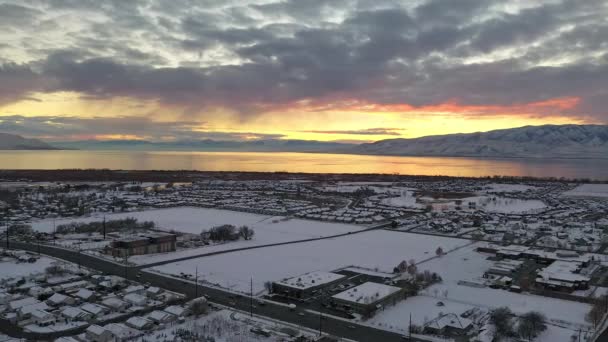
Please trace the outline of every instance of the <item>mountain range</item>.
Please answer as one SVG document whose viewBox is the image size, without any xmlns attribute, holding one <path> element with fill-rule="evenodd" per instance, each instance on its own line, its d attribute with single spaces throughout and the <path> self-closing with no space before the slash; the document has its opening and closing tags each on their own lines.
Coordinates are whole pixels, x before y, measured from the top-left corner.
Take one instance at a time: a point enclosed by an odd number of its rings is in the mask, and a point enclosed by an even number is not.
<svg viewBox="0 0 608 342">
<path fill-rule="evenodd" d="M 122 140 L 102 141 L 90 140 L 82 141 L 54 142 L 50 145 L 37 139 L 28 139 L 15 135 L 0 132 L 0 149 L 71 149 L 94 150 L 133 150 L 148 151 L 152 150 L 175 151 L 303 152 L 406 156 L 480 157 L 493 158 L 608 158 L 608 125 L 545 125 L 543 126 L 530 126 L 473 133 L 441 135 L 407 139 L 392 139 L 382 140 L 372 143 L 354 144 L 305 140 L 287 140 L 279 139 L 244 141 L 227 141 L 207 140 L 164 142 L 156 142 L 136 140 Z"/>
<path fill-rule="evenodd" d="M 452 156 L 485 157 L 552 158 L 608 158 L 608 125 L 545 125 L 543 126 L 528 126 L 517 128 L 496 130 L 487 132 L 430 136 L 411 139 L 391 139 L 355 146 L 346 152 L 356 154 L 412 156 Z"/>
<path fill-rule="evenodd" d="M 21 136 L 5 133 L 0 133 L 0 150 L 41 150 L 56 149 L 56 148 L 40 140 L 36 139 L 28 139 Z"/>
</svg>

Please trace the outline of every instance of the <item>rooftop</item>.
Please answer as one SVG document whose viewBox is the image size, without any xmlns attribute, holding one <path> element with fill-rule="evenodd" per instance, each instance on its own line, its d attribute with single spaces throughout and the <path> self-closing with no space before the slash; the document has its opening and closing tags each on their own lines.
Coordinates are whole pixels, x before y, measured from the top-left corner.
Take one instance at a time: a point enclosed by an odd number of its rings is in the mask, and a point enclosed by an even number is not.
<svg viewBox="0 0 608 342">
<path fill-rule="evenodd" d="M 302 290 L 329 283 L 339 280 L 345 277 L 345 276 L 338 274 L 329 272 L 317 271 L 307 273 L 299 276 L 283 280 L 277 282 L 277 284 Z"/>
<path fill-rule="evenodd" d="M 359 304 L 372 304 L 380 300 L 401 290 L 401 288 L 387 285 L 370 282 L 367 282 L 332 296 L 332 298 Z"/>
</svg>

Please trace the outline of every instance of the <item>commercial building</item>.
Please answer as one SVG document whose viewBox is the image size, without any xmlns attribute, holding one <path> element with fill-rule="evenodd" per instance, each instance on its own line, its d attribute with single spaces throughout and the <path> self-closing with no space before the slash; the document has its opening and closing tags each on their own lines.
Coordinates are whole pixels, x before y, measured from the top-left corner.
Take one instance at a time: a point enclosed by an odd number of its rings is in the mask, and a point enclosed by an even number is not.
<svg viewBox="0 0 608 342">
<path fill-rule="evenodd" d="M 120 257 L 158 253 L 172 252 L 176 250 L 176 235 L 164 233 L 147 233 L 145 234 L 139 234 L 119 239 L 113 241 L 110 250 L 109 250 L 113 256 Z"/>
<path fill-rule="evenodd" d="M 356 312 L 369 317 L 376 311 L 388 305 L 394 304 L 406 296 L 403 288 L 371 282 L 367 282 L 360 285 L 339 293 L 331 297 L 333 301 L 339 309 Z"/>
<path fill-rule="evenodd" d="M 326 287 L 341 281 L 346 276 L 330 272 L 316 271 L 314 272 L 306 273 L 306 274 L 272 283 L 274 293 L 283 295 L 290 298 L 303 299 L 313 295 L 321 288 Z"/>
<path fill-rule="evenodd" d="M 583 265 L 577 262 L 572 262 L 557 260 L 537 273 L 536 284 L 541 286 L 548 290 L 567 292 L 572 292 L 576 290 L 585 290 L 589 288 L 590 277 L 587 276 L 580 273 Z"/>
</svg>

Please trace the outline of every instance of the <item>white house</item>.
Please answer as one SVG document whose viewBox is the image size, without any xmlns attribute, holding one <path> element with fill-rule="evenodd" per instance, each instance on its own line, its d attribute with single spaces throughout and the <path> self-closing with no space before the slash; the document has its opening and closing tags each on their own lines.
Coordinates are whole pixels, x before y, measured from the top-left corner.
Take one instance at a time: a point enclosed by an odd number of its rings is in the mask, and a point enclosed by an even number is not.
<svg viewBox="0 0 608 342">
<path fill-rule="evenodd" d="M 120 323 L 111 323 L 104 326 L 105 329 L 111 332 L 115 342 L 119 342 L 131 340 L 144 335 L 144 333 L 136 329 L 129 327 L 124 324 Z"/>
<path fill-rule="evenodd" d="M 56 317 L 52 314 L 44 310 L 35 310 L 31 312 L 30 313 L 30 318 L 31 322 L 40 326 L 47 326 L 55 323 L 56 321 Z"/>
<path fill-rule="evenodd" d="M 179 318 L 181 317 L 185 317 L 189 315 L 189 310 L 185 308 L 182 306 L 177 305 L 173 305 L 168 307 L 167 307 L 162 311 L 164 311 L 173 315 Z"/>
<path fill-rule="evenodd" d="M 87 321 L 91 319 L 92 318 L 92 314 L 90 313 L 75 307 L 66 307 L 65 309 L 61 311 L 61 315 L 67 319 L 69 321 Z"/>
<path fill-rule="evenodd" d="M 171 322 L 177 320 L 177 316 L 174 315 L 164 311 L 156 310 L 148 314 L 147 318 L 152 321 L 158 324 L 163 324 Z"/>
<path fill-rule="evenodd" d="M 46 303 L 52 306 L 71 305 L 75 304 L 75 299 L 72 297 L 64 295 L 60 293 L 56 293 L 47 299 Z"/>
<path fill-rule="evenodd" d="M 90 325 L 85 332 L 85 336 L 89 341 L 96 342 L 109 342 L 113 340 L 112 332 L 98 325 Z"/>
<path fill-rule="evenodd" d="M 130 318 L 125 322 L 126 325 L 135 329 L 142 330 L 148 330 L 152 328 L 154 324 L 153 322 L 145 318 L 139 316 L 135 316 Z"/>
<path fill-rule="evenodd" d="M 115 311 L 122 311 L 126 309 L 130 306 L 130 304 L 118 298 L 114 297 L 110 297 L 105 299 L 101 302 L 101 304 L 114 310 Z"/>
<path fill-rule="evenodd" d="M 81 309 L 92 314 L 94 318 L 97 318 L 106 314 L 111 310 L 107 307 L 98 304 L 92 303 L 84 303 L 86 304 L 81 305 L 80 309 Z"/>
<path fill-rule="evenodd" d="M 124 301 L 136 306 L 142 306 L 146 305 L 147 301 L 147 298 L 141 295 L 135 293 L 131 293 L 129 294 L 128 294 L 123 297 Z"/>
<path fill-rule="evenodd" d="M 94 292 L 91 291 L 87 289 L 81 289 L 73 295 L 83 301 L 90 301 L 95 296 Z"/>
</svg>

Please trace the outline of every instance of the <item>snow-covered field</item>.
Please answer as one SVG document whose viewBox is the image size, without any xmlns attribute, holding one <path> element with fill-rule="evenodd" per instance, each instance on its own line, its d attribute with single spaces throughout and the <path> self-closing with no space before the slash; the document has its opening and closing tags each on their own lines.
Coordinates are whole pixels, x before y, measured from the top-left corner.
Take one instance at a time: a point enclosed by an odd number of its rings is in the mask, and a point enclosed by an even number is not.
<svg viewBox="0 0 608 342">
<path fill-rule="evenodd" d="M 438 273 L 444 281 L 421 292 L 421 296 L 406 299 L 395 306 L 388 308 L 371 319 L 368 323 L 377 326 L 382 326 L 386 328 L 392 326 L 403 327 L 403 318 L 411 313 L 413 322 L 421 324 L 427 319 L 435 318 L 439 313 L 454 313 L 459 315 L 471 307 L 478 307 L 484 309 L 490 309 L 505 306 L 509 307 L 512 311 L 519 314 L 534 310 L 543 312 L 550 321 L 575 329 L 581 326 L 588 330 L 588 323 L 583 319 L 591 307 L 587 304 L 522 293 L 520 294 L 503 290 L 458 285 L 458 281 L 479 281 L 484 271 L 492 265 L 491 261 L 486 260 L 485 256 L 475 251 L 477 244 L 465 247 L 447 255 L 419 265 L 419 269 L 426 269 Z M 440 301 L 446 305 L 440 308 L 435 304 Z"/>
<path fill-rule="evenodd" d="M 36 262 L 32 263 L 17 262 L 14 258 L 3 258 L 0 262 L 0 281 L 5 279 L 16 278 L 24 277 L 32 274 L 44 273 L 46 268 L 52 265 L 58 261 L 47 257 L 40 257 Z"/>
<path fill-rule="evenodd" d="M 105 214 L 106 220 L 122 219 L 132 217 L 142 221 L 154 221 L 159 229 L 199 234 L 204 230 L 223 224 L 231 224 L 236 226 L 247 225 L 255 230 L 257 235 L 273 235 L 268 239 L 286 241 L 338 234 L 362 229 L 354 225 L 328 223 L 295 219 L 284 221 L 283 217 L 276 217 L 227 210 L 187 207 L 172 208 L 110 214 Z M 72 222 L 83 222 L 102 221 L 104 215 L 98 214 L 90 217 L 57 219 L 58 220 L 49 219 L 33 222 L 32 226 L 35 231 L 52 232 L 54 224 L 59 225 Z"/>
<path fill-rule="evenodd" d="M 582 184 L 571 190 L 563 193 L 562 196 L 585 197 L 608 197 L 608 184 Z"/>
<path fill-rule="evenodd" d="M 394 267 L 403 260 L 414 259 L 418 262 L 435 256 L 436 248 L 441 246 L 445 252 L 471 242 L 466 240 L 379 230 L 324 240 L 235 252 L 167 264 L 152 269 L 162 273 L 178 275 L 182 272 L 194 274 L 194 269 L 198 266 L 199 278 L 209 283 L 237 291 L 248 292 L 250 280 L 252 276 L 255 293 L 262 291 L 264 282 L 279 280 L 317 270 L 330 271 L 343 267 L 354 265 L 391 273 Z M 420 269 L 425 269 L 424 264 Z"/>
</svg>

